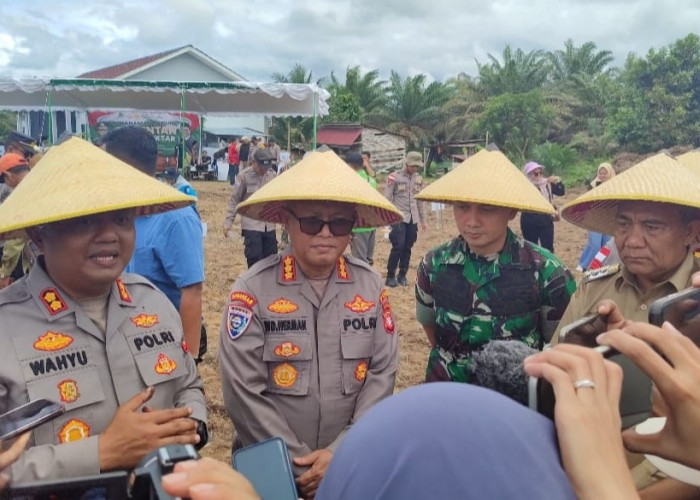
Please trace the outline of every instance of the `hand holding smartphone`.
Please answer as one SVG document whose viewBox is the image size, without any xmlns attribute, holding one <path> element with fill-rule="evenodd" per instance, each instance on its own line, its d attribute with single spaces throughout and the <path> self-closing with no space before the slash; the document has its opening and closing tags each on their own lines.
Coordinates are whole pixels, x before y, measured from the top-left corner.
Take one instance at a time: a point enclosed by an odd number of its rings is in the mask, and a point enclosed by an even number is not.
<svg viewBox="0 0 700 500">
<path fill-rule="evenodd" d="M 649 323 L 660 327 L 664 321 L 668 321 L 678 330 L 684 335 L 691 339 L 696 345 L 700 346 L 700 288 L 692 287 L 653 301 L 649 308 Z"/>
<path fill-rule="evenodd" d="M 264 499 L 287 500 L 295 500 L 299 498 L 288 452 L 285 441 L 279 437 L 274 437 L 234 451 L 232 459 L 233 468 L 238 471 L 251 482 L 256 492 Z"/>
<path fill-rule="evenodd" d="M 0 415 L 0 440 L 9 440 L 21 434 L 55 418 L 64 413 L 65 407 L 60 404 L 47 399 L 38 399 L 29 402 L 4 414 Z"/>
</svg>

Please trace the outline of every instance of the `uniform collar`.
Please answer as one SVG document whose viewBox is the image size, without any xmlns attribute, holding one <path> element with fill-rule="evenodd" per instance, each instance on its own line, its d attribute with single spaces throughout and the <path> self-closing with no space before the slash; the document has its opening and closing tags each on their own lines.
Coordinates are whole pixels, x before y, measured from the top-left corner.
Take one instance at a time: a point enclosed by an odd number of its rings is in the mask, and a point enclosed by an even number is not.
<svg viewBox="0 0 700 500">
<path fill-rule="evenodd" d="M 683 290 L 689 286 L 690 282 L 690 278 L 696 266 L 696 262 L 694 256 L 693 251 L 689 250 L 686 256 L 674 273 L 671 277 L 662 283 L 655 284 L 652 289 L 669 284 L 677 291 Z M 624 264 L 621 265 L 622 270 L 621 274 L 616 283 L 618 291 L 623 282 L 638 289 L 636 277 L 625 268 Z"/>
<path fill-rule="evenodd" d="M 291 285 L 305 282 L 303 273 L 299 267 L 296 259 L 290 249 L 291 245 L 280 256 L 280 262 L 277 279 L 279 284 L 286 285 Z M 336 263 L 335 268 L 330 277 L 329 282 L 346 283 L 354 283 L 354 277 L 351 271 L 346 258 L 341 255 Z"/>
</svg>

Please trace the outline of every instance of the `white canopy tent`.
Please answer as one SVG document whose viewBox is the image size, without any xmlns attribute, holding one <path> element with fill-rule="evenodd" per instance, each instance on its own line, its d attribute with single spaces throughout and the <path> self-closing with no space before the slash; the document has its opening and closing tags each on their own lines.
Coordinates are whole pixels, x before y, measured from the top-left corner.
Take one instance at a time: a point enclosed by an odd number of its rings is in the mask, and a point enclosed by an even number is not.
<svg viewBox="0 0 700 500">
<path fill-rule="evenodd" d="M 328 114 L 327 100 L 331 95 L 316 84 L 291 84 L 232 82 L 187 82 L 37 78 L 29 79 L 16 79 L 0 78 L 0 110 L 23 111 L 45 111 L 62 110 L 69 111 L 126 110 L 192 112 L 203 115 L 226 116 L 236 115 L 301 116 L 314 117 L 314 143 L 315 147 L 317 117 Z"/>
</svg>

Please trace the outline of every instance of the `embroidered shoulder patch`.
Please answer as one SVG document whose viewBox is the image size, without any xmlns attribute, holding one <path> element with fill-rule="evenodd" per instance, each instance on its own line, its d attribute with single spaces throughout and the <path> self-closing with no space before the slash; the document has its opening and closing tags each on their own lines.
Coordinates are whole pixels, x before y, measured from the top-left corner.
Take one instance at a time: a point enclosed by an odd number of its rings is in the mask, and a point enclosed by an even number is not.
<svg viewBox="0 0 700 500">
<path fill-rule="evenodd" d="M 60 443 L 65 443 L 77 441 L 86 438 L 90 436 L 90 426 L 81 420 L 75 419 L 71 419 L 60 429 L 58 435 Z"/>
<path fill-rule="evenodd" d="M 142 313 L 137 316 L 129 319 L 136 326 L 142 328 L 149 328 L 159 323 L 158 315 L 150 315 Z"/>
<path fill-rule="evenodd" d="M 176 362 L 163 353 L 159 353 L 156 364 L 154 368 L 156 373 L 166 375 L 168 375 L 174 371 L 177 367 Z"/>
<path fill-rule="evenodd" d="M 368 311 L 375 307 L 375 303 L 371 301 L 366 300 L 358 294 L 356 294 L 352 302 L 345 302 L 344 307 L 354 312 L 359 313 L 363 313 Z"/>
<path fill-rule="evenodd" d="M 121 279 L 118 278 L 116 281 L 117 286 L 120 297 L 122 301 L 131 303 L 132 299 L 128 291 L 126 286 Z"/>
<path fill-rule="evenodd" d="M 39 336 L 37 340 L 34 342 L 33 347 L 38 350 L 45 351 L 57 351 L 69 346 L 74 340 L 71 336 L 61 333 L 59 333 L 48 331 L 43 335 Z"/>
<path fill-rule="evenodd" d="M 271 312 L 282 314 L 288 314 L 294 312 L 298 310 L 298 305 L 294 303 L 287 299 L 282 297 L 269 304 L 266 308 Z"/>
<path fill-rule="evenodd" d="M 296 265 L 294 257 L 291 255 L 287 255 L 282 258 L 281 265 L 281 282 L 292 282 L 296 281 Z"/>
<path fill-rule="evenodd" d="M 64 311 L 68 309 L 68 305 L 62 298 L 58 292 L 55 288 L 48 288 L 40 291 L 40 298 L 50 314 L 54 315 Z"/>
<path fill-rule="evenodd" d="M 258 301 L 251 295 L 245 292 L 241 291 L 232 291 L 229 298 L 230 302 L 239 302 L 245 304 L 248 308 L 252 308 Z"/>
<path fill-rule="evenodd" d="M 250 324 L 253 313 L 249 308 L 239 306 L 232 304 L 228 306 L 227 321 L 227 331 L 231 340 L 234 340 L 241 336 L 246 330 Z"/>
</svg>

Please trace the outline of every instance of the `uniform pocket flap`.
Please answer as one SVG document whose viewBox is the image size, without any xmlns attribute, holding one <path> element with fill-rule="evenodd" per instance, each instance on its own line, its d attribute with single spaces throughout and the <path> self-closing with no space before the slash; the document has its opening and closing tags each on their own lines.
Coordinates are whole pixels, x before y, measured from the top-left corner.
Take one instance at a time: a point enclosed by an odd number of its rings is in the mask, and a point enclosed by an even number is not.
<svg viewBox="0 0 700 500">
<path fill-rule="evenodd" d="M 263 361 L 269 362 L 272 361 L 282 361 L 288 359 L 294 361 L 307 361 L 312 359 L 313 352 L 311 346 L 311 339 L 309 335 L 275 334 L 268 334 L 265 339 L 263 355 Z"/>
<path fill-rule="evenodd" d="M 350 334 L 345 334 L 341 335 L 341 343 L 342 355 L 344 359 L 350 359 L 371 358 L 373 347 L 373 337 L 370 335 L 366 335 L 355 333 Z"/>
<path fill-rule="evenodd" d="M 82 369 L 33 380 L 27 382 L 27 389 L 30 400 L 45 398 L 64 404 L 67 411 L 103 401 L 105 397 L 97 368 L 92 367 Z"/>
<path fill-rule="evenodd" d="M 187 373 L 185 353 L 178 345 L 161 350 L 155 350 L 135 356 L 135 360 L 142 378 L 146 386 L 151 386 L 177 378 Z"/>
</svg>

